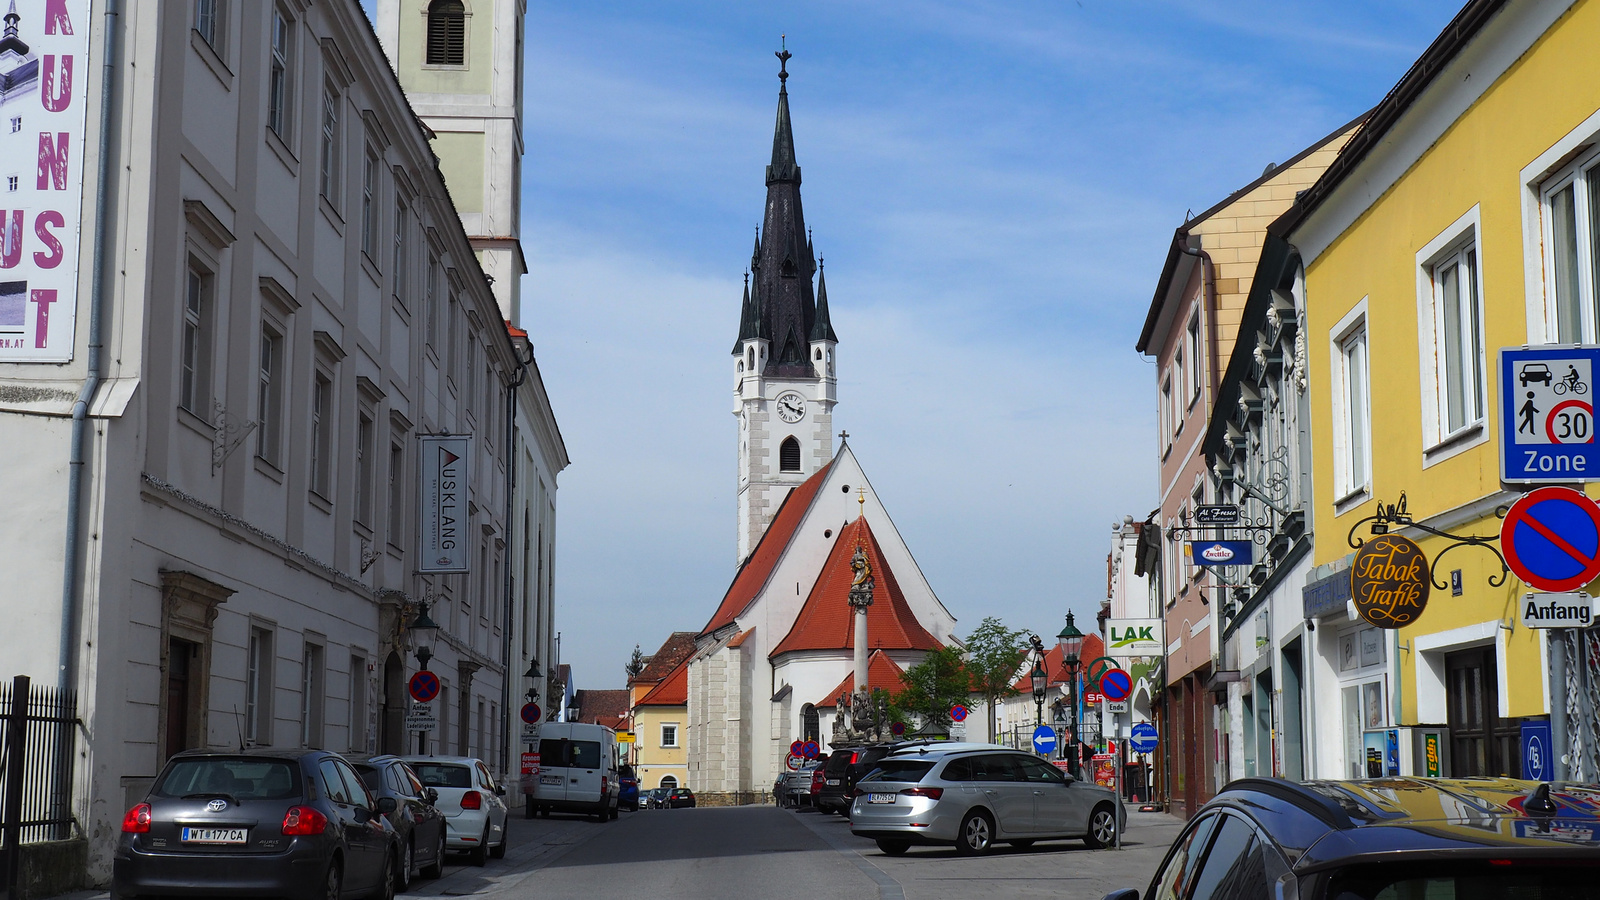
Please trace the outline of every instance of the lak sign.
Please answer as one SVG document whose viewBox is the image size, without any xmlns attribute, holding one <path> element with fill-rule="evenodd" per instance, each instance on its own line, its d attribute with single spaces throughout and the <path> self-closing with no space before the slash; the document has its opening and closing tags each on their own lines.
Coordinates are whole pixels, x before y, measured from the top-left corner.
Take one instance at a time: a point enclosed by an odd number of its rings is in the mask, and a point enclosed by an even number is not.
<svg viewBox="0 0 1600 900">
<path fill-rule="evenodd" d="M 1164 645 L 1161 618 L 1124 619 L 1107 619 L 1108 637 L 1107 654 L 1119 657 L 1157 656 L 1162 654 Z"/>
</svg>

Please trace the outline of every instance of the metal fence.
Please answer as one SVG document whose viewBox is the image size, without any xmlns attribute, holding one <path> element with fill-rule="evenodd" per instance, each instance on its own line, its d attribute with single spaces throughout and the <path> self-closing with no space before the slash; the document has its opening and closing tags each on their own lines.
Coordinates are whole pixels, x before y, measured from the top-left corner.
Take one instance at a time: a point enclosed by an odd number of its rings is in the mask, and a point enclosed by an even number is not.
<svg viewBox="0 0 1600 900">
<path fill-rule="evenodd" d="M 1560 649 L 1565 658 L 1569 777 L 1573 781 L 1591 782 L 1600 780 L 1600 628 L 1566 629 L 1558 632 Z"/>
<path fill-rule="evenodd" d="M 20 845 L 71 837 L 73 829 L 70 800 L 76 729 L 79 723 L 75 695 L 49 687 L 33 687 L 26 676 L 16 676 L 10 684 L 0 683 L 0 719 L 5 725 L 0 745 L 0 866 L 6 886 L 14 886 Z"/>
</svg>

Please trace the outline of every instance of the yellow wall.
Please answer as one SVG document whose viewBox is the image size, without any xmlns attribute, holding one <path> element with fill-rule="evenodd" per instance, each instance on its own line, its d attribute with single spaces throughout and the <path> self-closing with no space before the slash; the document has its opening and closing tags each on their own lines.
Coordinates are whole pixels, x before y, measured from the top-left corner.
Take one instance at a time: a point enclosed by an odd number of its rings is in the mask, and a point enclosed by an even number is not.
<svg viewBox="0 0 1600 900">
<path fill-rule="evenodd" d="M 403 86 L 408 92 L 458 94 L 487 94 L 491 86 L 491 43 L 494 37 L 493 0 L 467 0 L 466 6 L 470 14 L 467 19 L 466 68 L 425 67 L 427 0 L 404 0 L 400 17 L 398 59 L 394 61 Z"/>
<path fill-rule="evenodd" d="M 485 136 L 480 133 L 440 132 L 432 141 L 433 148 L 440 161 L 440 169 L 457 211 L 464 213 L 478 213 L 484 210 L 484 198 Z"/>
<path fill-rule="evenodd" d="M 669 774 L 676 777 L 680 786 L 694 787 L 687 784 L 687 738 L 688 714 L 686 706 L 643 706 L 634 708 L 635 748 L 635 764 L 642 791 L 659 787 L 661 777 Z M 660 745 L 662 723 L 678 723 L 678 748 L 664 748 Z"/>
<path fill-rule="evenodd" d="M 1498 492 L 1498 349 L 1528 341 L 1520 171 L 1600 107 L 1600 80 L 1592 66 L 1594 39 L 1600 35 L 1600 3 L 1584 0 L 1565 16 L 1471 106 L 1417 162 L 1306 269 L 1317 532 L 1316 560 L 1323 564 L 1351 553 L 1344 539 L 1354 520 L 1372 513 L 1373 501 L 1335 516 L 1330 329 L 1365 297 L 1368 301 L 1367 326 L 1372 393 L 1372 499 L 1393 503 L 1405 491 L 1412 514 L 1422 520 Z M 1475 205 L 1479 205 L 1481 227 L 1477 239 L 1483 295 L 1488 442 L 1423 469 L 1422 384 L 1419 345 L 1417 253 Z M 1527 589 L 1511 575 L 1505 587 L 1491 588 L 1485 579 L 1499 573 L 1499 563 L 1484 549 L 1453 550 L 1439 570 L 1445 581 L 1452 568 L 1463 568 L 1464 597 L 1436 590 L 1418 623 L 1401 631 L 1400 641 L 1497 618 L 1511 624 L 1518 618 L 1515 601 Z M 1506 649 L 1509 713 L 1513 718 L 1546 712 L 1538 636 L 1518 627 L 1498 634 Z M 1416 653 L 1401 650 L 1403 722 L 1416 722 Z M 1493 534 L 1501 523 L 1490 514 L 1451 528 L 1457 533 Z M 1439 539 L 1419 540 L 1431 559 L 1445 546 Z M 1360 189 L 1361 169 L 1339 193 Z"/>
</svg>

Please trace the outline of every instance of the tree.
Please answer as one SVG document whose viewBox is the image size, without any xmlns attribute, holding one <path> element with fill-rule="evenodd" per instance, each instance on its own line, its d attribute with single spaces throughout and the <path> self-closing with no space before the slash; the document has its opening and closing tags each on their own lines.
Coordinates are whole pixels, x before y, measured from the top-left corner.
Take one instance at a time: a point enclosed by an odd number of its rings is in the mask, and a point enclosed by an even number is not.
<svg viewBox="0 0 1600 900">
<path fill-rule="evenodd" d="M 1018 694 L 1014 684 L 1021 664 L 1027 653 L 1027 632 L 1009 629 L 995 616 L 985 618 L 966 640 L 967 658 L 967 670 L 971 680 L 970 693 L 982 697 L 988 711 L 987 719 L 988 741 L 993 742 L 995 738 L 995 707 L 998 699 Z"/>
<path fill-rule="evenodd" d="M 648 660 L 642 653 L 640 645 L 636 644 L 632 651 L 630 659 L 624 666 L 630 681 L 635 678 L 640 674 L 647 664 Z"/>
<path fill-rule="evenodd" d="M 970 680 L 960 649 L 945 646 L 933 652 L 901 675 L 903 689 L 895 699 L 898 708 L 921 719 L 924 727 L 947 729 L 950 724 L 949 710 L 954 706 L 966 702 L 970 693 Z"/>
</svg>

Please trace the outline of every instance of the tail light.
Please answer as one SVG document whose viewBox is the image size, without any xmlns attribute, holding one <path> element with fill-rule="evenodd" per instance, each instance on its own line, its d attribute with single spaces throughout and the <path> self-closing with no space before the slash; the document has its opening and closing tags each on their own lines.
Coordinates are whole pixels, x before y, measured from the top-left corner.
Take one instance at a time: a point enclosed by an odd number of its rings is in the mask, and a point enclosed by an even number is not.
<svg viewBox="0 0 1600 900">
<path fill-rule="evenodd" d="M 152 815 L 150 806 L 146 803 L 139 803 L 126 812 L 121 828 L 122 833 L 131 833 L 140 834 L 149 832 Z"/>
<path fill-rule="evenodd" d="M 861 751 L 852 751 L 850 762 L 851 765 L 857 764 L 860 760 L 861 756 Z"/>
<path fill-rule="evenodd" d="M 825 776 L 820 768 L 813 772 L 811 783 L 811 788 L 814 793 L 820 793 L 825 779 Z"/>
<path fill-rule="evenodd" d="M 461 800 L 460 805 L 463 810 L 477 810 L 482 808 L 482 795 L 477 791 L 469 790 L 463 796 Z"/>
<path fill-rule="evenodd" d="M 903 789 L 898 792 L 901 796 L 924 797 L 933 800 L 939 800 L 942 796 L 943 788 L 937 787 L 915 787 L 911 788 Z"/>
<path fill-rule="evenodd" d="M 603 796 L 607 793 L 609 785 L 607 776 L 602 776 L 600 780 L 600 792 Z"/>
<path fill-rule="evenodd" d="M 294 806 L 288 810 L 283 821 L 281 831 L 286 836 L 308 836 L 320 834 L 326 830 L 328 823 L 326 816 L 315 808 L 304 806 Z"/>
</svg>

